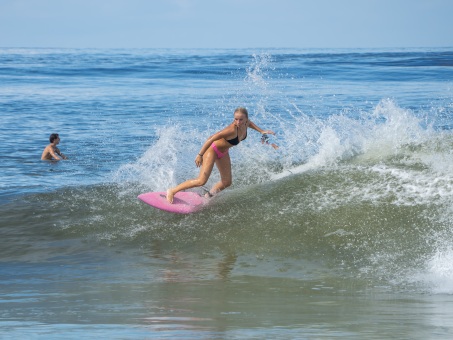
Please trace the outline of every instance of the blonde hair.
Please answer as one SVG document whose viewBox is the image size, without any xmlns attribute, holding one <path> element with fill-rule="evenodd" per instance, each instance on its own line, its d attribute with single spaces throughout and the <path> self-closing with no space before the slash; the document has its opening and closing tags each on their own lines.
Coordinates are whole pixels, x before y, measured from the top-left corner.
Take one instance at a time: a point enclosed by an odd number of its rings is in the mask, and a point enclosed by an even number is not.
<svg viewBox="0 0 453 340">
<path fill-rule="evenodd" d="M 233 112 L 236 113 L 238 112 L 244 114 L 247 118 L 248 120 L 248 112 L 246 108 L 244 107 L 239 107 Z"/>
</svg>

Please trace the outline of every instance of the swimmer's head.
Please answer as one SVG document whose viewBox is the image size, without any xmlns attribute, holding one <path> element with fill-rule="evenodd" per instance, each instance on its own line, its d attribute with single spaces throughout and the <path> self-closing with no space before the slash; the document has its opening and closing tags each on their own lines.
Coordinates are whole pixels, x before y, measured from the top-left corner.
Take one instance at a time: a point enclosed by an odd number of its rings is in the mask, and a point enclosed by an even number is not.
<svg viewBox="0 0 453 340">
<path fill-rule="evenodd" d="M 52 143 L 57 139 L 59 138 L 59 134 L 53 133 L 55 134 L 51 134 L 49 138 L 50 143 Z"/>
</svg>

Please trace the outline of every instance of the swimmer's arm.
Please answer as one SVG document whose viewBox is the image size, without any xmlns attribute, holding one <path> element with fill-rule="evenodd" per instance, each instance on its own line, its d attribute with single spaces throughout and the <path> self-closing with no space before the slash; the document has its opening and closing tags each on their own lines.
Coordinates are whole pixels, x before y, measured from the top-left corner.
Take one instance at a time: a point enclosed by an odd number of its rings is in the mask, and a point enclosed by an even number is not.
<svg viewBox="0 0 453 340">
<path fill-rule="evenodd" d="M 61 158 L 61 159 L 66 160 L 68 159 L 67 156 L 61 153 L 59 154 Z"/>
<path fill-rule="evenodd" d="M 66 156 L 62 153 L 61 152 L 57 147 L 56 150 L 55 150 L 58 155 L 63 159 L 66 160 L 67 158 L 67 156 Z"/>
<path fill-rule="evenodd" d="M 53 159 L 58 161 L 62 159 L 58 154 L 57 156 L 57 153 L 52 150 L 49 152 Z"/>
</svg>

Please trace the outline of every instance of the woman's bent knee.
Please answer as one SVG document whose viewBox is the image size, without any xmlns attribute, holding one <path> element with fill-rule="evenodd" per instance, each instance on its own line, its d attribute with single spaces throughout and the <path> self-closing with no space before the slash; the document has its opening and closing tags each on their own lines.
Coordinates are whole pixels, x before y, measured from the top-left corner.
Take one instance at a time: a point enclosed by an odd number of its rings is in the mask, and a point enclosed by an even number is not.
<svg viewBox="0 0 453 340">
<path fill-rule="evenodd" d="M 202 186 L 206 184 L 207 180 L 208 179 L 202 178 L 203 179 L 197 178 L 199 179 L 195 179 L 194 182 L 195 182 L 197 186 Z"/>
</svg>

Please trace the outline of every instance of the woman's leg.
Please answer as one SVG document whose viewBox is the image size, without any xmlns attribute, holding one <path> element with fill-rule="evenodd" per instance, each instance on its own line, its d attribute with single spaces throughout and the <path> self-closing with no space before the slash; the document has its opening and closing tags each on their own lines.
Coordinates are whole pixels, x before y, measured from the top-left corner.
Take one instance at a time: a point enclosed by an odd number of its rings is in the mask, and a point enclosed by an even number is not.
<svg viewBox="0 0 453 340">
<path fill-rule="evenodd" d="M 188 180 L 174 187 L 167 190 L 167 201 L 173 204 L 173 199 L 175 194 L 180 191 L 204 185 L 210 177 L 213 167 L 217 157 L 214 150 L 210 147 L 205 153 L 203 157 L 203 162 L 199 174 L 197 178 Z"/>
<path fill-rule="evenodd" d="M 232 179 L 231 160 L 229 154 L 226 154 L 225 156 L 219 159 L 215 159 L 215 161 L 216 165 L 219 170 L 221 179 L 211 188 L 210 192 L 211 196 L 223 190 L 228 187 L 232 184 Z"/>
</svg>

